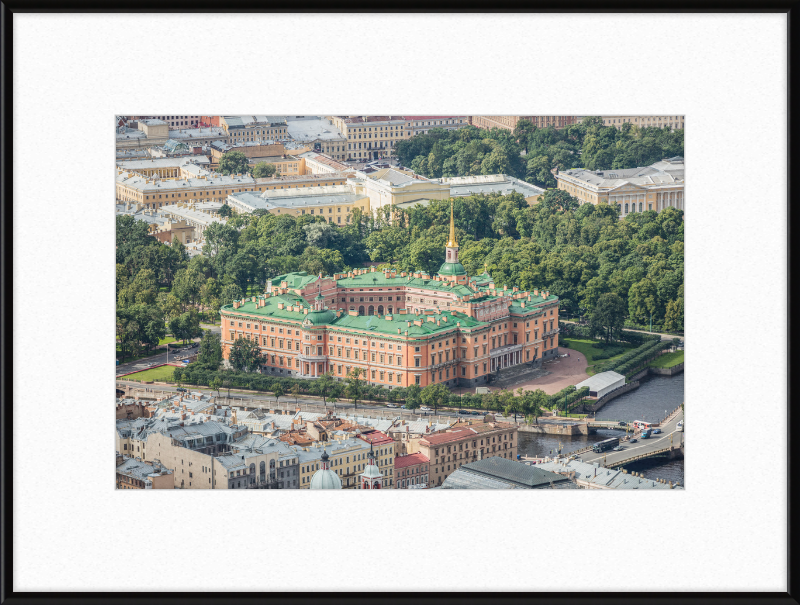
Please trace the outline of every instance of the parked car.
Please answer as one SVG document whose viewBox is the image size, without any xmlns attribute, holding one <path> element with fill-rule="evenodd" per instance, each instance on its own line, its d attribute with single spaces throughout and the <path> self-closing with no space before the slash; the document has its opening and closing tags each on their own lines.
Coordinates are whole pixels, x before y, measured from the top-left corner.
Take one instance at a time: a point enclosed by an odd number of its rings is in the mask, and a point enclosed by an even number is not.
<svg viewBox="0 0 800 605">
<path fill-rule="evenodd" d="M 634 437 L 632 438 L 631 438 L 629 442 L 632 443 L 634 443 L 638 442 L 638 439 Z"/>
<path fill-rule="evenodd" d="M 406 409 L 406 405 L 404 404 L 399 407 L 402 409 Z"/>
<path fill-rule="evenodd" d="M 627 423 L 626 422 L 620 421 L 618 424 L 618 426 L 627 426 Z"/>
<path fill-rule="evenodd" d="M 386 407 L 391 408 L 396 408 L 399 407 L 395 404 L 391 403 L 387 403 L 386 406 Z"/>
<path fill-rule="evenodd" d="M 481 415 L 484 413 L 480 411 L 474 411 L 473 410 L 472 415 Z"/>
<path fill-rule="evenodd" d="M 654 428 L 653 430 L 652 428 L 652 433 L 655 434 L 660 434 L 662 432 L 660 428 Z"/>
<path fill-rule="evenodd" d="M 177 392 L 187 392 L 187 389 L 185 388 L 176 388 Z"/>
<path fill-rule="evenodd" d="M 612 447 L 612 451 L 622 451 L 624 448 L 620 445 L 619 445 L 613 448 Z"/>
<path fill-rule="evenodd" d="M 423 406 L 419 408 L 421 409 L 420 410 L 425 412 L 432 411 L 431 407 Z"/>
</svg>

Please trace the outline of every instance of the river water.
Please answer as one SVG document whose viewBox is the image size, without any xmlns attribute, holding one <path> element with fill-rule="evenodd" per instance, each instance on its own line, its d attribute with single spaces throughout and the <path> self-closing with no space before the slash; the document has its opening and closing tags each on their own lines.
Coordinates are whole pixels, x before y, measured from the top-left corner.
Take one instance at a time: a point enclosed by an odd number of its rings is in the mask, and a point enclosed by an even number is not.
<svg viewBox="0 0 800 605">
<path fill-rule="evenodd" d="M 665 416 L 664 411 L 670 412 L 684 402 L 684 372 L 673 376 L 652 376 L 644 379 L 638 388 L 614 399 L 601 408 L 597 414 L 597 420 L 615 420 L 629 422 L 636 420 L 659 421 Z M 519 433 L 519 441 L 518 454 L 523 455 L 536 456 L 549 455 L 556 452 L 560 446 L 563 453 L 569 453 L 598 441 L 625 434 L 621 431 L 599 429 L 596 434 L 588 435 L 562 436 L 545 434 Z M 643 462 L 629 469 L 641 472 L 644 477 L 654 479 L 659 478 L 685 485 L 684 468 L 684 460 Z"/>
</svg>

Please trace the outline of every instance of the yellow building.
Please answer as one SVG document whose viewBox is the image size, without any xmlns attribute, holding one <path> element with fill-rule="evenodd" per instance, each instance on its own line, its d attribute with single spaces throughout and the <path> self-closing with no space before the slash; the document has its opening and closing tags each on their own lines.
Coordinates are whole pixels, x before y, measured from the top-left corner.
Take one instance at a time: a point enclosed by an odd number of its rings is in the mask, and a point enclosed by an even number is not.
<svg viewBox="0 0 800 605">
<path fill-rule="evenodd" d="M 620 218 L 634 213 L 652 210 L 659 212 L 669 206 L 685 211 L 684 189 L 685 183 L 684 158 L 677 156 L 660 161 L 648 167 L 591 171 L 584 169 L 576 169 L 558 172 L 555 176 L 558 182 L 558 189 L 567 191 L 581 203 L 606 203 L 616 205 L 620 211 Z"/>
<path fill-rule="evenodd" d="M 224 203 L 230 194 L 245 192 L 258 192 L 338 185 L 344 185 L 347 181 L 346 175 L 338 174 L 316 175 L 293 175 L 256 179 L 247 174 L 224 176 L 208 172 L 204 169 L 194 170 L 192 163 L 181 166 L 181 179 L 161 179 L 157 176 L 147 177 L 135 172 L 118 169 L 116 180 L 116 198 L 118 202 L 131 202 L 139 204 L 146 209 L 157 209 L 166 205 L 182 203 L 217 202 Z"/>
<path fill-rule="evenodd" d="M 337 474 L 341 480 L 343 489 L 356 489 L 358 484 L 358 475 L 365 467 L 370 446 L 364 441 L 358 438 L 349 437 L 344 439 L 322 442 L 317 442 L 314 446 L 306 447 L 291 446 L 297 453 L 299 457 L 300 470 L 299 489 L 308 489 L 311 483 L 311 479 L 315 472 L 319 470 L 323 451 L 327 452 L 329 459 L 329 468 Z"/>
<path fill-rule="evenodd" d="M 265 191 L 260 194 L 253 192 L 236 193 L 228 196 L 227 202 L 233 211 L 239 213 L 251 213 L 257 210 L 266 210 L 272 214 L 306 215 L 323 215 L 328 222 L 341 225 L 351 223 L 353 209 L 358 208 L 363 213 L 370 213 L 370 199 L 366 195 L 354 193 L 349 185 L 332 185 L 306 188 L 297 188 Z"/>
<path fill-rule="evenodd" d="M 394 147 L 399 141 L 406 140 L 412 136 L 412 129 L 409 122 L 403 116 L 327 116 L 333 125 L 347 138 L 346 160 L 370 160 L 392 155 Z"/>
</svg>

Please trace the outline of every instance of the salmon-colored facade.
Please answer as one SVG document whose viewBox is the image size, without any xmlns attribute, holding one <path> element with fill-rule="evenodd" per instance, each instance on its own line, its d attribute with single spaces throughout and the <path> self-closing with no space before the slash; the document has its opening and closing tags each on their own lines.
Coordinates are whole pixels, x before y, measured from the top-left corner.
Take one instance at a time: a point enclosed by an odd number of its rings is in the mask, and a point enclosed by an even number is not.
<svg viewBox="0 0 800 605">
<path fill-rule="evenodd" d="M 266 293 L 221 307 L 223 352 L 227 359 L 233 342 L 240 336 L 258 342 L 267 360 L 261 371 L 266 374 L 300 378 L 315 378 L 327 372 L 342 381 L 353 368 L 361 368 L 367 382 L 390 388 L 443 383 L 451 387 L 470 387 L 487 383 L 490 375 L 503 368 L 524 364 L 535 366 L 558 352 L 558 298 L 543 290 L 528 292 L 497 285 L 488 273 L 469 278 L 460 262 L 451 219 L 451 236 L 445 251 L 445 262 L 436 275 L 367 269 L 338 274 L 331 277 L 309 276 L 305 272 L 282 275 L 268 282 Z"/>
</svg>

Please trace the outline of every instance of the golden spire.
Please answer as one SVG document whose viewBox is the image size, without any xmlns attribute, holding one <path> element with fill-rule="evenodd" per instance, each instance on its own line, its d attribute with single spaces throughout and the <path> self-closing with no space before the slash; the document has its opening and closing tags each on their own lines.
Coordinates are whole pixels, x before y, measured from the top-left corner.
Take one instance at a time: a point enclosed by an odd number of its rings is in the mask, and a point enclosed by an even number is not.
<svg viewBox="0 0 800 605">
<path fill-rule="evenodd" d="M 455 231 L 453 213 L 453 201 L 451 198 L 451 210 L 450 231 L 449 240 L 447 243 L 447 247 L 458 247 L 455 235 Z"/>
</svg>

